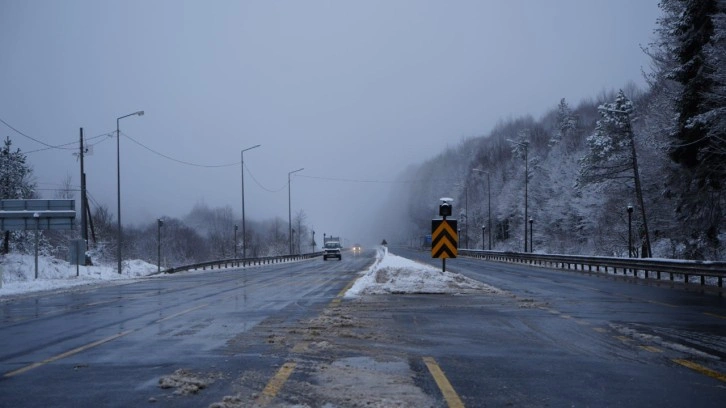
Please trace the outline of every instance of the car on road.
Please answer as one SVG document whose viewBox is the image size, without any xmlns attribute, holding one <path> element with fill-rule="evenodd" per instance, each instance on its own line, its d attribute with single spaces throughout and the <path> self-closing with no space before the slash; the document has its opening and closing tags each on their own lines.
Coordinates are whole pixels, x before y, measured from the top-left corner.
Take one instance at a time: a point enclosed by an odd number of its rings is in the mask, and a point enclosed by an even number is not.
<svg viewBox="0 0 726 408">
<path fill-rule="evenodd" d="M 323 258 L 325 262 L 329 258 L 337 258 L 339 261 L 342 260 L 342 256 L 340 243 L 337 241 L 333 241 L 324 243 L 323 252 Z"/>
<path fill-rule="evenodd" d="M 352 248 L 353 252 L 358 253 L 362 251 L 362 248 L 360 244 L 354 244 Z"/>
</svg>

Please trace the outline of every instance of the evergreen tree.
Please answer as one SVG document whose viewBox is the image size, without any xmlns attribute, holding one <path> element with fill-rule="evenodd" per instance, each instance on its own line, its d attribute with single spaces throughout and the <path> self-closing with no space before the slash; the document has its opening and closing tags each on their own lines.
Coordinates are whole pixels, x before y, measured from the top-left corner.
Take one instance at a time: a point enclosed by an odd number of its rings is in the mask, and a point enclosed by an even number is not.
<svg viewBox="0 0 726 408">
<path fill-rule="evenodd" d="M 634 111 L 632 103 L 621 90 L 618 94 L 614 103 L 606 103 L 598 107 L 602 118 L 597 121 L 595 131 L 587 140 L 589 150 L 581 160 L 581 170 L 578 181 L 582 184 L 593 183 L 603 183 L 618 179 L 633 180 L 637 199 L 642 217 L 643 229 L 643 257 L 650 257 L 652 253 L 638 165 L 634 133 L 632 129 L 631 117 Z"/>
<path fill-rule="evenodd" d="M 28 199 L 34 196 L 35 185 L 32 179 L 32 169 L 26 162 L 26 156 L 18 149 L 13 152 L 11 139 L 7 137 L 0 152 L 0 199 Z M 3 253 L 7 254 L 9 251 L 10 231 L 4 231 L 3 240 Z"/>
<path fill-rule="evenodd" d="M 671 150 L 672 159 L 686 168 L 694 170 L 694 177 L 699 188 L 707 187 L 720 189 L 723 181 L 725 132 L 723 128 L 714 128 L 714 121 L 718 119 L 719 113 L 723 116 L 723 95 L 718 95 L 719 84 L 718 73 L 724 57 L 724 41 L 714 37 L 715 31 L 714 17 L 723 15 L 724 2 L 716 0 L 682 0 L 683 12 L 680 19 L 671 32 L 676 41 L 675 52 L 678 64 L 672 72 L 672 78 L 684 85 L 677 99 L 677 107 L 679 115 L 674 144 Z"/>
<path fill-rule="evenodd" d="M 687 254 L 688 258 L 706 258 L 705 249 L 710 247 L 717 252 L 723 220 L 724 197 L 722 192 L 726 175 L 726 70 L 725 66 L 726 50 L 726 0 L 663 0 L 661 6 L 670 18 L 661 21 L 661 44 L 669 44 L 676 65 L 669 73 L 669 77 L 680 85 L 679 91 L 674 98 L 674 105 L 677 116 L 671 147 L 669 151 L 671 159 L 680 166 L 673 174 L 672 184 L 677 194 L 678 201 L 676 211 L 689 238 Z"/>
<path fill-rule="evenodd" d="M 578 127 L 578 117 L 573 113 L 565 99 L 566 98 L 562 98 L 557 109 L 557 127 L 556 131 L 552 133 L 549 143 L 551 147 L 564 141 L 569 144 L 575 135 Z"/>
</svg>

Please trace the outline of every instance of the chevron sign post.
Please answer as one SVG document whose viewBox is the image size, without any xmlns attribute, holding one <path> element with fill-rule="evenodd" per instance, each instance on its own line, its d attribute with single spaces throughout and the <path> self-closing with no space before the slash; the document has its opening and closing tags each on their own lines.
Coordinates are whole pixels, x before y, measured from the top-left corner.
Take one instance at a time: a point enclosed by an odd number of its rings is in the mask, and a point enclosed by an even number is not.
<svg viewBox="0 0 726 408">
<path fill-rule="evenodd" d="M 432 258 L 439 258 L 443 260 L 443 265 L 442 269 L 445 273 L 445 262 L 447 258 L 456 258 L 457 254 L 458 241 L 457 228 L 457 220 L 443 220 L 432 220 Z"/>
<path fill-rule="evenodd" d="M 458 245 L 457 226 L 457 220 L 432 220 L 432 258 L 438 258 L 442 259 L 449 258 L 456 258 Z"/>
<path fill-rule="evenodd" d="M 447 220 L 447 216 L 452 216 L 452 198 L 444 197 L 440 199 L 442 203 L 439 207 L 439 214 L 443 219 L 432 219 L 432 258 L 442 258 L 442 271 L 446 272 L 446 258 L 456 258 L 457 254 L 458 241 L 457 224 L 457 220 Z"/>
</svg>

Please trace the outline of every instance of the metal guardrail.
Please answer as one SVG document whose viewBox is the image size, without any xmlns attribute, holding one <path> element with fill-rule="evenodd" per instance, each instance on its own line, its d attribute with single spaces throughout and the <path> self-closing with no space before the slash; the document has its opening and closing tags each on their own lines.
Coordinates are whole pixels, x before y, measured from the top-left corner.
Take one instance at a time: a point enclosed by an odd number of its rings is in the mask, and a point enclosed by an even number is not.
<svg viewBox="0 0 726 408">
<path fill-rule="evenodd" d="M 699 277 L 698 282 L 703 286 L 707 285 L 707 277 L 713 278 L 716 287 L 723 288 L 723 281 L 726 276 L 726 262 L 716 262 L 634 258 L 598 257 L 540 254 L 458 249 L 458 255 L 495 261 L 527 264 L 561 269 L 603 273 L 612 273 L 616 275 L 620 272 L 623 276 L 643 277 L 647 279 L 654 278 L 662 281 L 662 275 L 667 274 L 667 280 L 681 282 L 686 284 L 691 283 L 691 276 Z"/>
<path fill-rule="evenodd" d="M 315 253 L 292 255 L 288 255 L 268 257 L 237 259 L 231 259 L 210 261 L 187 265 L 169 268 L 161 272 L 169 274 L 179 272 L 193 270 L 198 270 L 215 269 L 219 269 L 231 267 L 242 267 L 280 263 L 314 258 L 322 255 L 322 252 L 315 252 Z"/>
</svg>

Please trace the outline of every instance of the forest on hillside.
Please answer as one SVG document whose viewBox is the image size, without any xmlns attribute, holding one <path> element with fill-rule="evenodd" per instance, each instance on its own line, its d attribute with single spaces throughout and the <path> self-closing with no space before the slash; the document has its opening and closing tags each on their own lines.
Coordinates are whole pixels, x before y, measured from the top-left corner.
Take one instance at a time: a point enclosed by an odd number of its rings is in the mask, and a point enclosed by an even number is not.
<svg viewBox="0 0 726 408">
<path fill-rule="evenodd" d="M 539 120 L 528 116 L 502 121 L 486 135 L 466 140 L 420 165 L 408 169 L 398 180 L 404 186 L 388 208 L 402 208 L 396 238 L 409 244 L 424 245 L 441 197 L 454 197 L 454 217 L 458 219 L 460 248 L 615 256 L 631 256 L 710 260 L 724 260 L 724 183 L 726 171 L 726 51 L 726 1 L 665 0 L 660 3 L 663 13 L 656 30 L 657 39 L 644 50 L 652 59 L 652 67 L 646 75 L 649 87 L 644 90 L 630 84 L 618 91 L 606 92 L 574 105 L 568 100 L 553 101 L 553 108 Z"/>
</svg>

